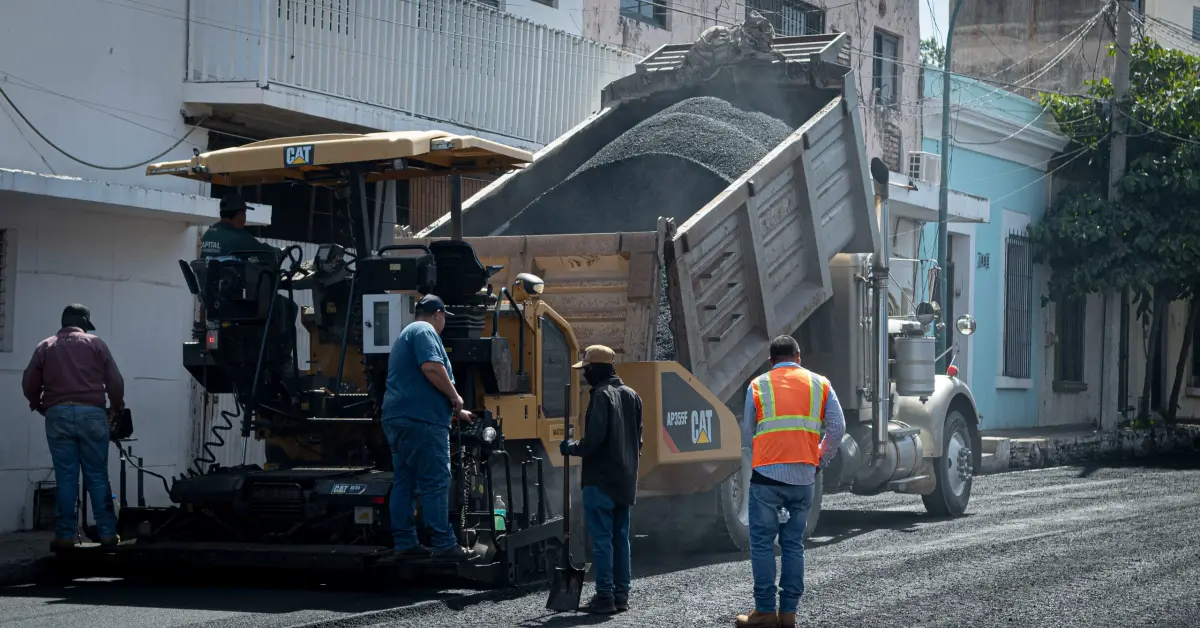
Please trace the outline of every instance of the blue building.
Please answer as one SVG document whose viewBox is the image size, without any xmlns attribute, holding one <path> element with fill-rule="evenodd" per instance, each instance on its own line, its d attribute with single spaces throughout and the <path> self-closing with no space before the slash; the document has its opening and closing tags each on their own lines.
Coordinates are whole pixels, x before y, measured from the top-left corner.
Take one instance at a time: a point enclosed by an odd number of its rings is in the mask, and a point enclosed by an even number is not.
<svg viewBox="0 0 1200 628">
<path fill-rule="evenodd" d="M 977 332 L 968 338 L 952 335 L 962 348 L 956 364 L 973 390 L 986 430 L 1025 428 L 1081 422 L 1099 400 L 1085 382 L 1099 379 L 1089 375 L 1083 353 L 1093 325 L 1057 324 L 1055 306 L 1042 307 L 1047 275 L 1034 262 L 1026 228 L 1040 219 L 1050 199 L 1049 162 L 1068 142 L 1054 131 L 1056 124 L 1037 102 L 971 79 L 952 78 L 949 187 L 969 197 L 986 200 L 986 215 L 970 220 L 951 218 L 948 269 L 951 296 L 946 321 L 969 311 L 978 321 Z M 908 155 L 915 186 L 938 181 L 934 167 L 941 155 L 943 74 L 939 71 L 925 68 L 923 114 L 923 154 Z M 916 259 L 932 260 L 937 258 L 937 218 L 920 226 Z M 932 281 L 917 292 L 928 300 Z M 1074 313 L 1060 307 L 1062 316 L 1070 319 Z M 1066 342 L 1074 343 L 1064 352 Z"/>
</svg>

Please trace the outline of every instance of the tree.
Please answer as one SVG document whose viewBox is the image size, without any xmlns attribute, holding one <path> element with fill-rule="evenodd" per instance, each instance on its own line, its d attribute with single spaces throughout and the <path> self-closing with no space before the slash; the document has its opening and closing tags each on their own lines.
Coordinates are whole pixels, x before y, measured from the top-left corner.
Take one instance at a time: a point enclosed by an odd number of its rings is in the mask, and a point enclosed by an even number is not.
<svg viewBox="0 0 1200 628">
<path fill-rule="evenodd" d="M 920 53 L 922 65 L 937 68 L 943 68 L 945 59 L 945 47 L 936 39 L 932 37 L 920 41 Z"/>
<path fill-rule="evenodd" d="M 1051 165 L 1069 184 L 1057 194 L 1042 220 L 1031 229 L 1036 261 L 1047 264 L 1052 272 L 1045 301 L 1084 296 L 1098 291 L 1130 289 L 1137 300 L 1137 315 L 1150 327 L 1151 339 L 1156 338 L 1170 303 L 1200 294 L 1200 166 L 1200 57 L 1161 48 L 1148 38 L 1136 42 L 1131 51 L 1130 94 L 1114 106 L 1127 115 L 1127 170 L 1118 184 L 1123 199 L 1115 204 L 1107 200 L 1108 156 L 1114 89 L 1108 78 L 1087 82 L 1085 95 L 1043 94 L 1041 100 L 1072 144 Z M 1157 361 L 1157 342 L 1151 342 L 1138 417 L 1149 419 L 1150 365 Z M 1178 369 L 1164 418 L 1174 421 L 1183 370 Z M 1191 342 L 1184 342 L 1177 364 L 1185 364 Z M 1193 306 L 1188 319 L 1198 315 Z"/>
</svg>

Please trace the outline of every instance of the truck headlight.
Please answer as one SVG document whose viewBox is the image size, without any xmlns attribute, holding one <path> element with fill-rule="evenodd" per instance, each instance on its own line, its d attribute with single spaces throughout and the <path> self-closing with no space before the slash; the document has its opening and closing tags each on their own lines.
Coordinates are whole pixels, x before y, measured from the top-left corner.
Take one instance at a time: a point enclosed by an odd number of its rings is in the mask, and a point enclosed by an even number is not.
<svg viewBox="0 0 1200 628">
<path fill-rule="evenodd" d="M 497 435 L 497 431 L 491 427 L 485 427 L 482 433 L 483 441 L 490 443 L 494 441 Z"/>
</svg>

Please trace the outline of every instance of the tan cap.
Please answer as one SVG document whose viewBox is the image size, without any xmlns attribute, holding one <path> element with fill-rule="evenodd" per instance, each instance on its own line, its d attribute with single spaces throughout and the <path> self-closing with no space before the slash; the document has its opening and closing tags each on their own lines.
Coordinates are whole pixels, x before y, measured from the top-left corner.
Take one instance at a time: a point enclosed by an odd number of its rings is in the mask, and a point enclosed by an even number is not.
<svg viewBox="0 0 1200 628">
<path fill-rule="evenodd" d="M 609 347 L 602 345 L 593 345 L 586 348 L 583 360 L 574 364 L 572 368 L 576 369 L 580 369 L 589 364 L 615 364 L 615 352 Z"/>
</svg>

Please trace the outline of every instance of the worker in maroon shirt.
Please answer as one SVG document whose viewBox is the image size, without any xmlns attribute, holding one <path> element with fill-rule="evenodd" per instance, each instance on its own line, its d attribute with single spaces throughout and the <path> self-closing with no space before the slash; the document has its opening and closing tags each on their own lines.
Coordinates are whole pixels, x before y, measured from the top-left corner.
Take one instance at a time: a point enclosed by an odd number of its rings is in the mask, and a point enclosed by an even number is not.
<svg viewBox="0 0 1200 628">
<path fill-rule="evenodd" d="M 95 330 L 88 307 L 73 303 L 62 312 L 60 331 L 37 344 L 23 378 L 23 391 L 31 409 L 44 415 L 46 434 L 55 472 L 57 492 L 55 538 L 51 544 L 52 551 L 74 547 L 76 532 L 76 504 L 81 466 L 85 485 L 102 545 L 117 545 L 116 518 L 111 508 L 111 497 L 108 477 L 109 419 L 124 408 L 124 381 L 106 343 L 98 337 L 87 333 Z M 106 392 L 109 404 L 106 411 Z"/>
</svg>

